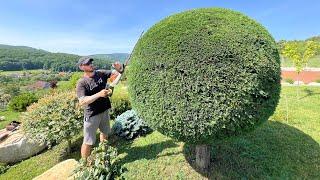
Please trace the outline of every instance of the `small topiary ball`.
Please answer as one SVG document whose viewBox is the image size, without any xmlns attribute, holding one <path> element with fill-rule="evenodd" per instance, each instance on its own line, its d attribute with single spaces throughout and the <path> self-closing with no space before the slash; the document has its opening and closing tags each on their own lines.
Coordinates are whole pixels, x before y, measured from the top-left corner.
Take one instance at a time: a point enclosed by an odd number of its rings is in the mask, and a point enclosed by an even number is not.
<svg viewBox="0 0 320 180">
<path fill-rule="evenodd" d="M 132 56 L 128 77 L 129 93 L 131 97 L 133 107 L 139 115 L 143 119 L 153 128 L 168 136 L 187 142 L 200 144 L 250 131 L 268 119 L 273 113 L 278 103 L 280 91 L 280 59 L 276 44 L 273 38 L 263 26 L 243 14 L 226 9 L 216 8 L 206 8 L 187 11 L 166 18 L 149 29 L 138 42 Z"/>
</svg>

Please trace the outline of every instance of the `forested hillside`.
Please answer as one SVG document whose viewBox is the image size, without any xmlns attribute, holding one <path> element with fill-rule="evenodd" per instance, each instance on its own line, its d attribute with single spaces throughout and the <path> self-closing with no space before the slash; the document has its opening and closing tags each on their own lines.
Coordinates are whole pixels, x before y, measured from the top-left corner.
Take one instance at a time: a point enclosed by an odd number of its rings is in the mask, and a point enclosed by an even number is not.
<svg viewBox="0 0 320 180">
<path fill-rule="evenodd" d="M 53 53 L 39 49 L 23 46 L 18 46 L 0 45 L 0 70 L 11 71 L 15 70 L 32 69 L 49 69 L 55 71 L 76 71 L 77 69 L 76 63 L 80 56 L 72 54 L 60 53 Z M 114 60 L 111 58 L 95 58 L 95 64 L 100 68 L 110 68 L 111 62 Z"/>
<path fill-rule="evenodd" d="M 119 61 L 123 63 L 124 63 L 127 58 L 130 55 L 127 53 L 114 53 L 110 54 L 99 54 L 89 55 L 92 57 L 100 59 L 110 59 Z"/>
</svg>

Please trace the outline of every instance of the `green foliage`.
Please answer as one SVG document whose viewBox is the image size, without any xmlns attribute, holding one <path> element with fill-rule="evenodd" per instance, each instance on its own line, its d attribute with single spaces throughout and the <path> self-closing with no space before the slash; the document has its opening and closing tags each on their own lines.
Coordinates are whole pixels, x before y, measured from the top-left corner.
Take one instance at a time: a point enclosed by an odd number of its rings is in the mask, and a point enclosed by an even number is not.
<svg viewBox="0 0 320 180">
<path fill-rule="evenodd" d="M 130 71 L 127 72 L 129 92 L 133 109 L 153 128 L 168 136 L 184 141 L 195 143 L 202 143 L 211 142 L 216 139 L 237 135 L 252 130 L 261 123 L 265 122 L 275 109 L 278 102 L 280 90 L 280 59 L 277 44 L 267 30 L 258 23 L 243 14 L 226 9 L 216 8 L 208 8 L 206 9 L 196 9 L 170 16 L 156 24 L 147 31 L 139 41 L 133 53 L 130 65 Z"/>
<path fill-rule="evenodd" d="M 80 56 L 71 54 L 61 53 L 52 53 L 39 49 L 29 48 L 31 47 L 16 46 L 0 45 L 0 70 L 10 70 L 10 71 L 14 70 L 35 69 L 50 69 L 54 71 L 78 71 L 76 64 Z M 100 59 L 95 59 L 95 65 L 102 68 L 111 67 L 111 61 Z"/>
<path fill-rule="evenodd" d="M 70 81 L 70 85 L 71 87 L 75 88 L 78 80 L 83 76 L 83 72 L 74 72 L 71 77 L 69 81 Z"/>
<path fill-rule="evenodd" d="M 44 72 L 40 74 L 34 75 L 32 78 L 32 80 L 39 80 L 48 82 L 51 81 L 66 81 L 70 79 L 71 75 L 71 73 L 55 73 L 48 71 L 46 72 Z"/>
<path fill-rule="evenodd" d="M 70 81 L 66 81 L 62 83 L 60 82 L 59 81 L 58 88 L 58 89 L 67 90 L 74 89 L 76 88 L 76 84 L 79 79 L 83 76 L 83 72 L 73 72 L 69 80 Z"/>
<path fill-rule="evenodd" d="M 0 174 L 2 174 L 6 172 L 10 167 L 9 165 L 0 165 Z"/>
<path fill-rule="evenodd" d="M 122 174 L 125 179 L 177 179 L 183 175 L 188 179 L 297 179 L 319 179 L 320 175 L 319 167 L 320 161 L 320 132 L 319 110 L 320 104 L 320 87 L 307 86 L 301 87 L 301 99 L 297 100 L 296 95 L 297 86 L 283 86 L 281 90 L 281 98 L 276 111 L 277 117 L 272 120 L 265 123 L 254 131 L 245 135 L 220 141 L 212 141 L 211 154 L 217 156 L 214 160 L 215 164 L 212 168 L 209 177 L 205 177 L 192 168 L 192 164 L 194 160 L 193 154 L 189 155 L 190 144 L 175 141 L 155 131 L 145 137 L 137 138 L 133 142 L 121 141 L 116 142 L 120 159 L 119 164 L 128 169 Z M 6 173 L 0 175 L 0 179 L 32 179 L 41 174 L 59 162 L 58 158 L 60 153 L 65 147 L 66 143 L 62 143 L 53 148 L 10 167 Z M 79 150 L 82 143 L 81 137 L 73 149 L 78 153 L 68 157 L 77 159 L 81 158 Z M 286 104 L 289 104 L 289 120 L 286 119 L 285 113 L 287 108 Z M 38 167 L 34 164 L 42 164 Z M 192 161 L 188 162 L 190 157 Z"/>
<path fill-rule="evenodd" d="M 95 147 L 91 154 L 88 158 L 89 163 L 85 161 L 81 160 L 81 166 L 79 167 L 75 170 L 75 175 L 76 173 L 75 179 L 81 180 L 92 179 L 110 180 L 120 176 L 123 172 L 123 168 L 119 165 L 117 164 L 118 154 L 117 149 L 107 144 L 107 142 L 103 142 L 99 144 L 99 147 Z"/>
<path fill-rule="evenodd" d="M 14 96 L 16 96 L 20 94 L 20 87 L 16 84 L 8 84 L 10 85 L 6 85 L 3 90 L 4 94 L 9 94 L 13 97 Z"/>
<path fill-rule="evenodd" d="M 131 109 L 131 104 L 129 99 L 128 94 L 126 87 L 122 84 L 121 85 L 119 84 L 114 90 L 113 94 L 111 98 L 112 107 L 111 108 L 110 115 L 111 119 L 113 119 L 117 117 L 119 115 L 130 109 Z"/>
<path fill-rule="evenodd" d="M 128 140 L 131 140 L 137 137 L 145 135 L 151 132 L 152 131 L 143 120 L 138 117 L 137 113 L 133 110 L 129 110 L 118 116 L 115 120 L 115 122 L 112 128 L 112 132 L 118 136 L 122 137 Z"/>
<path fill-rule="evenodd" d="M 320 79 L 318 79 L 314 82 L 320 83 Z"/>
<path fill-rule="evenodd" d="M 20 116 L 21 112 L 10 111 L 6 110 L 4 111 L 0 110 L 0 116 L 4 116 L 5 118 L 5 120 L 4 121 L 0 121 L 0 129 L 2 129 L 6 127 L 11 121 L 16 120 L 16 121 L 19 120 L 19 114 Z"/>
<path fill-rule="evenodd" d="M 307 39 L 306 41 L 312 41 L 319 42 L 320 44 L 320 35 L 316 36 L 314 36 Z"/>
<path fill-rule="evenodd" d="M 70 139 L 73 136 L 77 134 L 80 130 L 82 126 L 82 121 L 83 117 L 81 108 L 78 104 L 78 101 L 73 91 L 69 92 L 62 92 L 49 94 L 45 96 L 36 103 L 32 105 L 27 108 L 27 112 L 22 115 L 23 125 L 23 129 L 36 140 L 46 142 L 50 145 L 61 142 L 61 141 Z"/>
<path fill-rule="evenodd" d="M 124 63 L 126 59 L 129 55 L 130 54 L 124 53 L 114 53 L 110 54 L 100 54 L 90 55 L 90 57 L 101 59 L 103 59 L 111 61 L 119 61 L 123 63 Z"/>
<path fill-rule="evenodd" d="M 11 110 L 20 112 L 25 111 L 27 107 L 33 103 L 38 101 L 38 97 L 33 93 L 24 93 L 22 94 L 21 94 L 12 98 L 8 105 L 8 108 Z"/>
<path fill-rule="evenodd" d="M 301 41 L 294 41 L 290 42 L 286 42 L 282 50 L 282 54 L 292 60 L 296 69 L 297 73 L 300 73 L 306 65 L 311 57 L 315 56 L 317 52 L 320 48 L 320 43 L 319 43 L 312 41 L 308 41 L 305 43 Z"/>
<path fill-rule="evenodd" d="M 9 94 L 5 94 L 0 92 L 0 109 L 6 109 L 7 105 L 10 101 L 11 99 L 11 95 Z"/>
</svg>

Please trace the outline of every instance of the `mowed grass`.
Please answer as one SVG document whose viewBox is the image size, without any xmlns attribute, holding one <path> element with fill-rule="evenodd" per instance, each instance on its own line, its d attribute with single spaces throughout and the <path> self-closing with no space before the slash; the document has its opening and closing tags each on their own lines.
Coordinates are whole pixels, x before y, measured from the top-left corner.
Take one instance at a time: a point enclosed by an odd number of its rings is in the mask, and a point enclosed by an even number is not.
<svg viewBox="0 0 320 180">
<path fill-rule="evenodd" d="M 6 75 L 15 74 L 19 74 L 28 73 L 37 74 L 45 72 L 50 72 L 49 70 L 37 69 L 33 70 L 28 70 L 12 71 L 0 71 L 0 75 Z"/>
<path fill-rule="evenodd" d="M 9 111 L 11 110 L 6 110 L 4 111 L 0 111 L 0 116 L 4 116 L 5 118 L 5 120 L 1 121 L 0 122 L 0 129 L 2 129 L 6 127 L 6 125 L 8 125 L 11 121 L 16 120 L 20 121 L 19 120 L 19 118 L 18 120 L 20 113 L 21 112 Z"/>
<path fill-rule="evenodd" d="M 186 144 L 182 142 L 178 142 L 161 134 L 156 131 L 144 137 L 141 137 L 133 141 L 118 140 L 115 144 L 119 152 L 119 159 L 118 163 L 127 169 L 123 175 L 127 179 L 320 179 L 320 123 L 319 119 L 320 115 L 320 87 L 286 87 L 282 87 L 281 98 L 276 111 L 270 120 L 252 132 L 238 137 L 235 137 L 220 141 L 212 142 L 211 147 L 212 164 L 209 173 L 199 172 L 195 166 L 195 162 L 194 145 Z M 43 154 L 33 157 L 18 164 L 11 168 L 4 174 L 0 175 L 0 179 L 30 179 L 42 173 L 47 169 L 60 161 L 57 157 L 59 153 L 57 153 L 53 150 L 49 150 Z M 73 149 L 76 151 L 80 148 L 80 143 L 76 143 Z M 79 159 L 79 153 L 75 153 L 72 157 Z M 297 97 L 297 88 L 299 88 L 299 94 Z"/>
<path fill-rule="evenodd" d="M 123 175 L 129 179 L 239 179 L 320 179 L 320 123 L 319 119 L 320 115 L 320 87 L 283 87 L 280 101 L 274 116 L 267 122 L 253 132 L 237 137 L 211 143 L 212 166 L 209 173 L 198 172 L 195 166 L 195 160 L 194 145 L 186 144 L 182 142 L 177 142 L 156 132 L 136 140 L 130 144 L 118 146 L 122 157 L 121 164 L 129 170 Z M 288 104 L 288 120 L 286 117 L 286 104 Z M 299 88 L 299 96 L 298 98 L 296 88 Z"/>
<path fill-rule="evenodd" d="M 307 67 L 320 68 L 320 55 L 316 55 L 318 56 L 315 56 L 311 58 L 310 59 L 307 65 Z M 281 59 L 281 67 L 294 67 L 294 65 L 292 61 L 289 59 L 284 57 L 282 58 Z"/>
</svg>

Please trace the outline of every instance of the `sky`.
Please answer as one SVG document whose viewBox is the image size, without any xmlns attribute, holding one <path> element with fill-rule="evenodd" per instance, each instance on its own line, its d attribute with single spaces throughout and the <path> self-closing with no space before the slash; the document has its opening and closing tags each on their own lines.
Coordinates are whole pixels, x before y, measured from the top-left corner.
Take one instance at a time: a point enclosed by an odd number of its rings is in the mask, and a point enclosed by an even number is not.
<svg viewBox="0 0 320 180">
<path fill-rule="evenodd" d="M 168 16 L 188 10 L 197 8 L 212 7 L 217 7 L 226 8 L 240 12 L 252 18 L 264 26 L 277 41 L 282 39 L 289 40 L 303 40 L 312 36 L 320 35 L 320 25 L 319 21 L 320 17 L 320 0 L 262 0 L 258 1 L 240 0 L 129 0 L 30 0 L 10 0 L 1 2 L 0 11 L 0 44 L 28 46 L 53 52 L 59 52 L 83 55 L 117 53 L 121 52 L 126 53 L 130 53 L 142 31 L 146 31 L 160 20 Z"/>
</svg>

